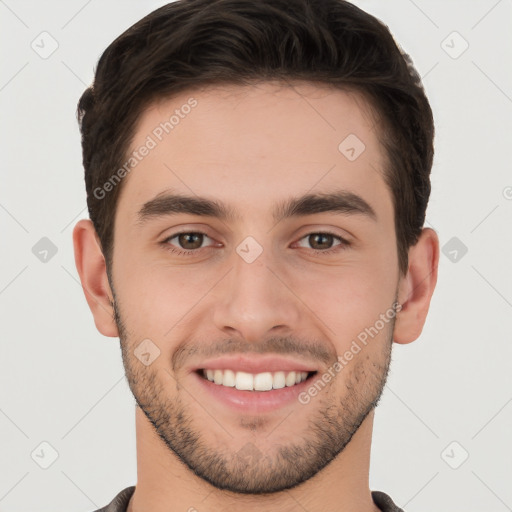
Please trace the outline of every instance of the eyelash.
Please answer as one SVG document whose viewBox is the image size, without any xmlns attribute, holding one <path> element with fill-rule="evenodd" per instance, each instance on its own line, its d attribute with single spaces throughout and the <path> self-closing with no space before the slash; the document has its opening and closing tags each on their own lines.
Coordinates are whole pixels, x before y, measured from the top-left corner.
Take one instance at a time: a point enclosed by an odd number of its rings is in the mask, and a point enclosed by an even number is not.
<svg viewBox="0 0 512 512">
<path fill-rule="evenodd" d="M 202 235 L 208 238 L 210 238 L 207 234 L 201 231 L 184 231 L 182 232 L 178 232 L 171 235 L 161 242 L 166 250 L 179 256 L 195 255 L 202 249 L 211 249 L 212 247 L 201 248 L 190 250 L 178 249 L 174 246 L 170 245 L 169 241 L 183 234 L 189 234 Z M 351 245 L 348 241 L 336 234 L 328 231 L 314 231 L 309 233 L 308 233 L 299 239 L 299 241 L 312 235 L 328 235 L 338 239 L 341 243 L 325 250 L 311 249 L 316 255 L 329 255 L 346 249 Z"/>
</svg>

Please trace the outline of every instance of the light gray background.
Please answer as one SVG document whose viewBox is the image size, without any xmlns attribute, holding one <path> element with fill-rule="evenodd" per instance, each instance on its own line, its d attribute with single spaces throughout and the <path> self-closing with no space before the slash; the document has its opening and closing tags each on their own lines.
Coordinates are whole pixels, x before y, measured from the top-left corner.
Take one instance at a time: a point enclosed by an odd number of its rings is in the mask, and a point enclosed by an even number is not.
<svg viewBox="0 0 512 512">
<path fill-rule="evenodd" d="M 47 2 L 0 0 L 2 70 L 0 84 L 2 162 L 1 166 L 0 213 L 1 232 L 0 299 L 2 335 L 0 363 L 0 511 L 90 511 L 106 504 L 124 487 L 137 483 L 133 398 L 124 379 L 118 340 L 102 337 L 95 328 L 75 271 L 71 237 L 74 222 L 87 216 L 79 134 L 75 117 L 77 99 L 92 79 L 97 59 L 109 43 L 131 24 L 165 2 L 77 0 Z M 371 488 L 385 491 L 408 512 L 431 511 L 512 511 L 512 417 L 511 344 L 512 282 L 510 269 L 512 249 L 512 176 L 510 160 L 512 105 L 511 1 L 359 0 L 355 3 L 384 21 L 404 49 L 410 53 L 423 79 L 436 121 L 436 152 L 427 225 L 435 228 L 446 253 L 441 255 L 439 278 L 425 329 L 419 340 L 407 346 L 395 346 L 390 379 L 376 415 L 371 470 Z M 57 247 L 57 253 L 43 262 L 31 250 L 45 236 Z M 34 40 L 41 53 L 52 48 L 45 30 L 59 45 L 54 53 L 44 59 L 30 47 Z M 51 448 L 40 443 L 48 442 L 59 456 L 47 470 L 39 465 L 51 462 Z M 465 255 L 458 248 L 462 242 L 469 249 Z M 460 56 L 465 40 L 470 46 Z"/>
</svg>

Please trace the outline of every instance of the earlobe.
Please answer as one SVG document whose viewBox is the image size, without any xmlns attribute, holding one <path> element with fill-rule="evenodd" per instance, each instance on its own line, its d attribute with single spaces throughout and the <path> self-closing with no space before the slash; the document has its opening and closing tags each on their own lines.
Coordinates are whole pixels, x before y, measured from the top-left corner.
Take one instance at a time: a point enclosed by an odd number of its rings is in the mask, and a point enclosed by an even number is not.
<svg viewBox="0 0 512 512">
<path fill-rule="evenodd" d="M 421 334 L 428 312 L 431 298 L 436 285 L 437 279 L 439 256 L 439 240 L 436 232 L 430 228 L 424 228 L 416 244 L 409 249 L 409 265 L 407 275 L 402 278 L 399 285 L 399 302 L 402 306 L 396 320 L 393 339 L 396 343 L 405 344 L 416 340 Z"/>
<path fill-rule="evenodd" d="M 119 333 L 114 318 L 114 313 L 112 303 L 112 293 L 107 276 L 105 260 L 92 221 L 83 219 L 77 223 L 73 231 L 73 241 L 76 266 L 87 302 L 93 315 L 96 327 L 103 335 L 111 337 L 118 337 Z"/>
</svg>

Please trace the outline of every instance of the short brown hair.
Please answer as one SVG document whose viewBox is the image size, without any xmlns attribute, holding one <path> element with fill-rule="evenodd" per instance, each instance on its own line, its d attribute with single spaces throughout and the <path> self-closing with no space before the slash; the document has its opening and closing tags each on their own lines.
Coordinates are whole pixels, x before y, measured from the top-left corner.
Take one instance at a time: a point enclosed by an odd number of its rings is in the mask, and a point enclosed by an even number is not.
<svg viewBox="0 0 512 512">
<path fill-rule="evenodd" d="M 100 240 L 108 270 L 112 264 L 114 222 L 117 201 L 122 187 L 122 182 L 101 199 L 94 191 L 101 187 L 125 161 L 139 117 L 152 102 L 175 95 L 187 89 L 219 84 L 244 85 L 263 80 L 299 80 L 359 91 L 366 97 L 381 122 L 379 137 L 386 150 L 387 164 L 383 175 L 393 197 L 399 270 L 404 275 L 408 267 L 408 248 L 417 242 L 422 229 L 431 188 L 430 175 L 433 158 L 434 123 L 431 109 L 418 75 L 409 56 L 399 48 L 385 24 L 347 1 L 341 0 L 179 0 L 157 9 L 128 29 L 110 44 L 98 62 L 93 85 L 85 90 L 79 101 L 77 111 L 82 137 L 83 160 L 89 214 Z"/>
</svg>

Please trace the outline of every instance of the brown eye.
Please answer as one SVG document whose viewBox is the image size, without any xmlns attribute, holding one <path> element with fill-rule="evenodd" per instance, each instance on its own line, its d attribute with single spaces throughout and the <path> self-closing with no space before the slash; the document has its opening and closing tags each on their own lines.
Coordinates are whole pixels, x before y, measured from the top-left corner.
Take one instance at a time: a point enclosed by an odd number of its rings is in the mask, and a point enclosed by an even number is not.
<svg viewBox="0 0 512 512">
<path fill-rule="evenodd" d="M 309 235 L 308 240 L 312 248 L 317 250 L 321 250 L 330 249 L 334 240 L 334 236 L 326 233 L 316 233 Z"/>
<path fill-rule="evenodd" d="M 310 233 L 302 238 L 298 243 L 300 247 L 309 248 L 315 252 L 324 254 L 328 254 L 349 247 L 350 243 L 341 237 L 333 233 L 325 232 L 317 232 L 313 233 Z"/>
<path fill-rule="evenodd" d="M 203 249 L 208 249 L 213 247 L 212 245 L 203 247 L 203 243 L 208 240 L 213 241 L 206 233 L 198 232 L 179 232 L 170 236 L 161 242 L 165 248 L 172 252 L 173 254 L 182 255 L 192 255 L 200 253 Z"/>
<path fill-rule="evenodd" d="M 204 235 L 201 233 L 181 233 L 178 237 L 178 242 L 181 248 L 188 250 L 192 250 L 200 248 L 202 244 Z"/>
</svg>

